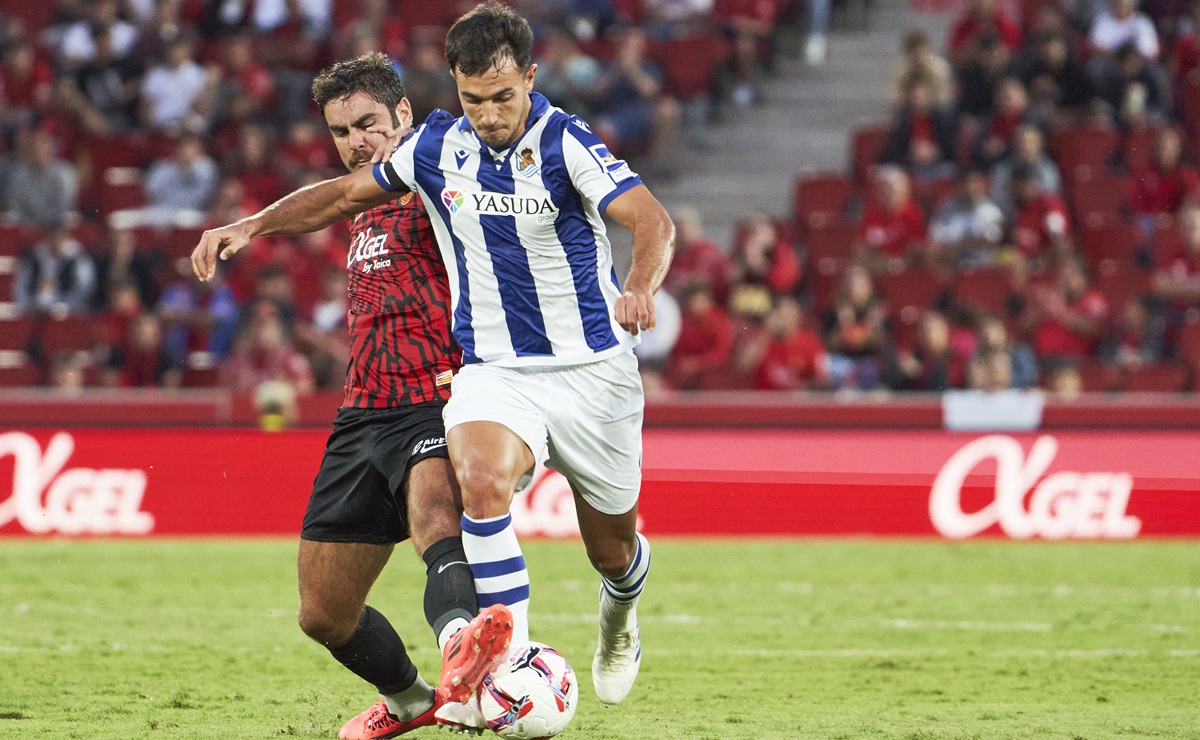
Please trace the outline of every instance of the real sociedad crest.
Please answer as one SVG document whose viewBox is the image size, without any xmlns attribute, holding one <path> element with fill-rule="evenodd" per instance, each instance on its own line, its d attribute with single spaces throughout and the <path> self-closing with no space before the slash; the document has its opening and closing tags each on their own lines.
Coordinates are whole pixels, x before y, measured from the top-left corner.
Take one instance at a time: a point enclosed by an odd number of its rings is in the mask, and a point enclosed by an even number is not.
<svg viewBox="0 0 1200 740">
<path fill-rule="evenodd" d="M 534 158 L 532 148 L 525 148 L 519 152 L 519 161 L 517 169 L 520 173 L 529 178 L 534 177 L 539 172 L 539 168 Z"/>
</svg>

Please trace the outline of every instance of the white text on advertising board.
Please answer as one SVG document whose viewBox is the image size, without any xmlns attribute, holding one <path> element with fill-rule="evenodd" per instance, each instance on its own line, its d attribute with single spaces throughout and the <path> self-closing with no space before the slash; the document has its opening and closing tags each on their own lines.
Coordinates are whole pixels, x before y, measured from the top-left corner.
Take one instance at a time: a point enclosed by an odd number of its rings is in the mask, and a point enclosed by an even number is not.
<svg viewBox="0 0 1200 740">
<path fill-rule="evenodd" d="M 44 451 L 32 436 L 19 432 L 0 433 L 0 459 L 10 455 L 13 459 L 13 483 L 10 496 L 5 500 L 0 488 L 0 528 L 15 520 L 29 534 L 108 534 L 141 535 L 149 533 L 154 527 L 153 515 L 140 509 L 147 482 L 146 472 L 139 469 L 65 468 L 75 448 L 73 436 L 60 431 L 51 438 Z"/>
<path fill-rule="evenodd" d="M 1058 441 L 1052 436 L 1041 436 L 1035 441 L 1027 456 L 1018 440 L 1002 435 L 991 435 L 974 440 L 960 449 L 944 464 L 933 485 L 929 505 L 932 524 L 939 533 L 949 538 L 968 538 L 997 524 L 1007 536 L 1017 539 L 1040 537 L 1048 539 L 1091 538 L 1129 539 L 1138 536 L 1142 521 L 1125 513 L 1133 485 L 1133 477 L 1125 472 L 1087 472 L 1061 471 L 1045 476 L 1058 451 Z M 995 460 L 996 469 L 993 500 L 981 509 L 970 513 L 963 511 L 962 489 L 967 476 L 979 465 L 989 459 Z"/>
</svg>

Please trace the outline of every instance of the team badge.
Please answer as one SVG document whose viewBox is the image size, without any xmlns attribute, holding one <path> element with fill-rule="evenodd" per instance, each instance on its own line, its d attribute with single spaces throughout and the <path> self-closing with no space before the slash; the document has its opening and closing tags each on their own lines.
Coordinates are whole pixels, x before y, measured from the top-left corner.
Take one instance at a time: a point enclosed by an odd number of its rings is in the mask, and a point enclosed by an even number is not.
<svg viewBox="0 0 1200 740">
<path fill-rule="evenodd" d="M 532 148 L 525 148 L 518 153 L 520 158 L 517 168 L 520 173 L 527 177 L 532 178 L 540 171 L 534 158 Z"/>
<path fill-rule="evenodd" d="M 452 214 L 457 212 L 464 202 L 464 196 L 460 191 L 445 189 L 442 192 L 442 201 Z"/>
</svg>

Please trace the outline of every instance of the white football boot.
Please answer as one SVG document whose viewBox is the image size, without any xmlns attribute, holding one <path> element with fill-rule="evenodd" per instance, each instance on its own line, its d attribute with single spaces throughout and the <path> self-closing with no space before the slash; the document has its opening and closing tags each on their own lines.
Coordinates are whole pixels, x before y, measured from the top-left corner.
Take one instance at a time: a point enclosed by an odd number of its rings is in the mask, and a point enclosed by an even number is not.
<svg viewBox="0 0 1200 740">
<path fill-rule="evenodd" d="M 593 685 L 598 698 L 605 704 L 618 704 L 626 697 L 634 684 L 640 667 L 641 653 L 639 631 L 636 610 L 637 599 L 625 604 L 619 603 L 612 599 L 602 584 L 600 592 L 599 627 L 598 644 L 592 667 Z"/>
</svg>

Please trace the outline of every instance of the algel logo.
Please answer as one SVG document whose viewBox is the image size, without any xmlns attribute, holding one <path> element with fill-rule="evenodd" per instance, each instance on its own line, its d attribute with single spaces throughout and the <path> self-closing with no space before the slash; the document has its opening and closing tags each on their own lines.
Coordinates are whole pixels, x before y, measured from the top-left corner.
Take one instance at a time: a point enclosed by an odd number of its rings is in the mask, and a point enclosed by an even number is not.
<svg viewBox="0 0 1200 740">
<path fill-rule="evenodd" d="M 972 441 L 957 452 L 944 464 L 933 485 L 929 505 L 931 521 L 939 533 L 949 538 L 968 538 L 998 524 L 1005 534 L 1015 539 L 1025 539 L 1037 536 L 1048 539 L 1095 538 L 1129 539 L 1138 536 L 1142 521 L 1125 513 L 1134 480 L 1128 473 L 1060 471 L 1044 477 L 1058 450 L 1058 441 L 1050 436 L 1039 436 L 1026 456 L 1019 442 L 1004 435 L 991 435 Z M 962 506 L 962 487 L 970 472 L 987 459 L 994 459 L 997 465 L 994 500 L 976 512 L 965 513 Z M 1027 507 L 1026 496 L 1032 490 Z"/>
<path fill-rule="evenodd" d="M 386 233 L 374 234 L 365 230 L 356 234 L 349 249 L 347 267 L 366 260 L 371 260 L 377 257 L 388 254 Z"/>
<path fill-rule="evenodd" d="M 31 534 L 147 534 L 154 528 L 154 517 L 140 509 L 147 482 L 146 472 L 136 469 L 120 469 L 64 468 L 74 450 L 75 443 L 71 435 L 61 431 L 52 437 L 43 452 L 35 438 L 23 433 L 12 432 L 0 435 L 0 459 L 11 454 L 14 463 L 13 484 L 10 498 L 0 501 L 0 529 L 14 520 Z"/>
</svg>

